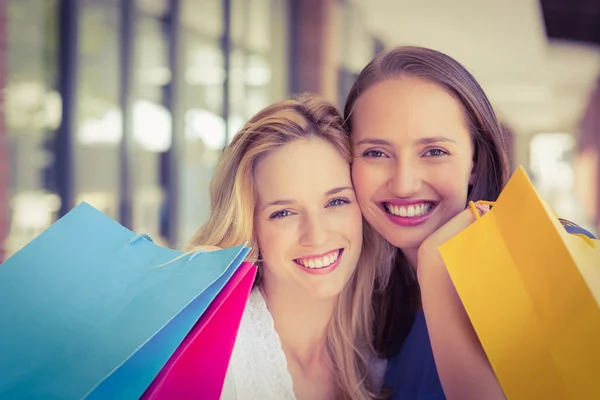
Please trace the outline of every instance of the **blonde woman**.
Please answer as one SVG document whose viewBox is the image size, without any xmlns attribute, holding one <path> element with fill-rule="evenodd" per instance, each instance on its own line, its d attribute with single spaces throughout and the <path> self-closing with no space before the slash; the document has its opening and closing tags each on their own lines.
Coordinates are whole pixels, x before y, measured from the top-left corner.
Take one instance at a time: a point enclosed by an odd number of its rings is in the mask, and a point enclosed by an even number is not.
<svg viewBox="0 0 600 400">
<path fill-rule="evenodd" d="M 228 400 L 254 399 L 267 400 L 371 399 L 380 397 L 385 361 L 377 359 L 371 345 L 373 321 L 371 296 L 377 285 L 385 284 L 390 268 L 391 250 L 388 244 L 364 224 L 352 185 L 350 172 L 351 146 L 340 115 L 333 105 L 306 95 L 271 105 L 252 118 L 239 132 L 224 153 L 211 185 L 211 214 L 208 221 L 195 236 L 191 250 L 207 246 L 226 247 L 248 242 L 252 248 L 251 259 L 259 267 L 259 275 L 246 307 L 230 363 L 221 398 Z"/>
</svg>

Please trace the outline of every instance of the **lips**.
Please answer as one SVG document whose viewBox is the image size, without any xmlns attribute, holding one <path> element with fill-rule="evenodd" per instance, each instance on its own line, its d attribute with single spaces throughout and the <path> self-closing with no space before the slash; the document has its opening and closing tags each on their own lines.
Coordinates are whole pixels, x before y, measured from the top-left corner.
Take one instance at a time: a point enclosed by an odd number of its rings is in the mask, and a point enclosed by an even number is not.
<svg viewBox="0 0 600 400">
<path fill-rule="evenodd" d="M 393 201 L 381 203 L 381 206 L 389 220 L 396 225 L 411 227 L 421 225 L 427 221 L 436 207 L 437 203 L 425 200 L 406 202 Z"/>
</svg>

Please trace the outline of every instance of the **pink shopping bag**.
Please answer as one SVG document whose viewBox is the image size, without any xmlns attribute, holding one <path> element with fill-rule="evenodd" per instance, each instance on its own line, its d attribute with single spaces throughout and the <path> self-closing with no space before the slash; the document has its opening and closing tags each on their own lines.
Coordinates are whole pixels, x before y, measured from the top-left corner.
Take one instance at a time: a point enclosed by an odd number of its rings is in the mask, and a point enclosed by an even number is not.
<svg viewBox="0 0 600 400">
<path fill-rule="evenodd" d="M 243 263 L 212 303 L 193 328 L 145 393 L 142 399 L 147 400 L 198 399 L 219 400 L 242 315 L 256 275 L 256 267 L 248 263 Z"/>
</svg>

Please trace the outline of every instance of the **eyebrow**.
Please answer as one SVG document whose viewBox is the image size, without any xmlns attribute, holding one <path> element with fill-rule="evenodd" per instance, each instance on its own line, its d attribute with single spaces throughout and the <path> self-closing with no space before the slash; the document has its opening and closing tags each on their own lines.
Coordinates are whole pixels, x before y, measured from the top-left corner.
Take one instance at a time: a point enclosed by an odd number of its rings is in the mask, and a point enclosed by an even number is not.
<svg viewBox="0 0 600 400">
<path fill-rule="evenodd" d="M 453 139 L 442 136 L 438 136 L 436 137 L 429 137 L 418 139 L 414 141 L 414 144 L 424 145 L 428 144 L 444 142 L 450 142 L 455 143 L 457 142 Z"/>
<path fill-rule="evenodd" d="M 413 142 L 416 145 L 423 145 L 435 143 L 445 142 L 449 142 L 456 143 L 454 139 L 442 136 L 437 136 L 435 137 L 430 137 L 422 138 L 418 139 Z M 356 143 L 356 146 L 365 144 L 378 145 L 390 146 L 391 144 L 389 141 L 381 139 L 367 138 L 361 140 Z"/>
<path fill-rule="evenodd" d="M 268 203 L 263 207 L 262 208 L 263 212 L 267 207 L 278 205 L 289 205 L 295 203 L 295 200 L 289 199 L 284 199 L 280 200 L 276 200 Z M 347 190 L 353 191 L 353 188 L 349 186 L 341 186 L 343 187 L 338 187 L 331 189 L 326 192 L 325 192 L 324 196 L 329 196 L 340 193 Z"/>
<path fill-rule="evenodd" d="M 390 145 L 390 142 L 382 139 L 377 139 L 365 138 L 367 139 L 363 139 L 357 142 L 356 145 L 368 144 L 375 145 Z"/>
</svg>

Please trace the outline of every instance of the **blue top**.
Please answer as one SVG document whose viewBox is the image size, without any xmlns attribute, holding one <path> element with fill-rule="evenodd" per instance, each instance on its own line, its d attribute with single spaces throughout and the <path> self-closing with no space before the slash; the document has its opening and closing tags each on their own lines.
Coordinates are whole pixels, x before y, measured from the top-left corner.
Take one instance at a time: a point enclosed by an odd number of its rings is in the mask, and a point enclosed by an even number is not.
<svg viewBox="0 0 600 400">
<path fill-rule="evenodd" d="M 385 386 L 392 391 L 392 400 L 446 400 L 438 375 L 428 334 L 425 318 L 423 311 L 417 311 L 413 325 L 403 344 L 399 353 L 395 356 L 389 359 L 384 380 Z M 564 226 L 570 234 L 584 234 L 591 238 L 596 239 L 593 235 L 585 229 L 574 226 Z"/>
<path fill-rule="evenodd" d="M 383 385 L 392 391 L 392 400 L 446 400 L 437 372 L 423 311 L 417 311 L 413 325 L 403 344 L 399 354 L 389 359 Z"/>
</svg>

